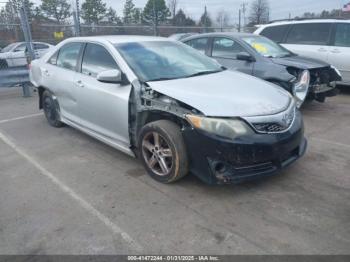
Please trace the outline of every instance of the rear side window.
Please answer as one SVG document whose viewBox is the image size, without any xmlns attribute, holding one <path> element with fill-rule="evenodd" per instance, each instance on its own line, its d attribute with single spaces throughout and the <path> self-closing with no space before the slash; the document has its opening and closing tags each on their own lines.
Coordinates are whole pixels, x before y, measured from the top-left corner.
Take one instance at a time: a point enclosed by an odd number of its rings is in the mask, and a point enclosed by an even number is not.
<svg viewBox="0 0 350 262">
<path fill-rule="evenodd" d="M 75 70 L 76 68 L 77 62 L 82 44 L 83 43 L 69 43 L 62 47 L 59 52 L 57 60 L 57 66 L 71 70 Z"/>
<path fill-rule="evenodd" d="M 240 44 L 236 42 L 231 39 L 225 38 L 215 38 L 213 44 L 212 56 L 215 57 L 221 58 L 236 59 L 238 53 L 242 52 L 246 52 Z"/>
<path fill-rule="evenodd" d="M 109 70 L 118 69 L 120 69 L 119 68 L 112 56 L 110 54 L 103 46 L 95 44 L 87 44 L 84 54 L 82 64 L 82 73 L 91 76 L 95 77 L 101 72 Z"/>
<path fill-rule="evenodd" d="M 202 53 L 205 54 L 207 48 L 208 42 L 208 38 L 197 38 L 199 39 L 194 39 L 186 42 L 187 45 L 191 46 L 191 47 L 196 49 Z"/>
<path fill-rule="evenodd" d="M 335 37 L 334 45 L 340 47 L 350 47 L 350 24 L 337 24 L 336 30 Z"/>
<path fill-rule="evenodd" d="M 274 41 L 274 42 L 281 43 L 283 40 L 286 34 L 288 29 L 288 25 L 281 25 L 279 26 L 273 26 L 265 28 L 260 34 L 261 35 L 266 37 Z"/>
<path fill-rule="evenodd" d="M 289 33 L 287 38 L 286 43 L 290 44 L 313 45 L 328 45 L 329 41 L 332 23 L 310 23 L 308 24 L 297 24 L 293 25 Z"/>
<path fill-rule="evenodd" d="M 51 56 L 49 60 L 48 59 L 48 63 L 53 65 L 57 65 L 57 61 L 58 55 L 59 52 L 57 52 L 59 51 L 55 52 L 55 54 Z"/>
</svg>

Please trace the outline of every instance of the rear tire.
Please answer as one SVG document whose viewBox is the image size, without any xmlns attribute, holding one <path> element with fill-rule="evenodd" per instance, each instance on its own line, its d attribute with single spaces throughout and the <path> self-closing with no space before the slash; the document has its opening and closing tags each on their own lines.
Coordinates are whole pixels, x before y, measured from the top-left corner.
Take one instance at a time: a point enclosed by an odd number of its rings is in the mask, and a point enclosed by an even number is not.
<svg viewBox="0 0 350 262">
<path fill-rule="evenodd" d="M 179 126 L 172 122 L 167 120 L 161 120 L 152 122 L 144 126 L 141 131 L 139 137 L 138 146 L 141 160 L 145 168 L 150 176 L 157 181 L 163 183 L 171 183 L 176 181 L 188 174 L 188 160 L 187 153 L 183 138 Z"/>
<path fill-rule="evenodd" d="M 58 109 L 58 105 L 55 102 L 50 92 L 46 90 L 47 91 L 44 91 L 42 99 L 42 104 L 45 116 L 50 125 L 54 127 L 59 128 L 63 126 L 64 125 L 60 120 L 60 114 Z"/>
</svg>

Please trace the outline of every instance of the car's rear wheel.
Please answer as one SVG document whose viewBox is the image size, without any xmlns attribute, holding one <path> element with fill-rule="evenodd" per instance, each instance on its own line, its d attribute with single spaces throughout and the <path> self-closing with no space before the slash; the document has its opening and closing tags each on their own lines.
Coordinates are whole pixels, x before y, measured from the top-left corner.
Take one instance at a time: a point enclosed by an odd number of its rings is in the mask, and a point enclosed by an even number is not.
<svg viewBox="0 0 350 262">
<path fill-rule="evenodd" d="M 139 136 L 139 148 L 141 160 L 150 176 L 156 180 L 163 183 L 172 183 L 184 177 L 188 172 L 188 161 L 186 149 L 179 126 L 172 122 L 167 120 L 159 120 L 145 125 L 142 129 Z"/>
<path fill-rule="evenodd" d="M 56 127 L 58 128 L 63 126 L 63 124 L 60 120 L 60 116 L 57 103 L 56 104 L 50 92 L 46 90 L 43 94 L 42 100 L 44 113 L 47 120 L 51 126 Z"/>
</svg>

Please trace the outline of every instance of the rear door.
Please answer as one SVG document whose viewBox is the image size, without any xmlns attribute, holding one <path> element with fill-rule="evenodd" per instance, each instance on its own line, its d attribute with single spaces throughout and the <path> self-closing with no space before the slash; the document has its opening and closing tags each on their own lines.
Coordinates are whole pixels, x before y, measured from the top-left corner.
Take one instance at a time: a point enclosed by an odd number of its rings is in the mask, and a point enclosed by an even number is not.
<svg viewBox="0 0 350 262">
<path fill-rule="evenodd" d="M 78 111 L 78 103 L 79 97 L 77 92 L 79 88 L 74 81 L 77 73 L 78 59 L 82 51 L 83 43 L 68 43 L 63 46 L 49 59 L 47 63 L 42 65 L 41 70 L 43 85 L 51 90 L 57 98 L 59 103 L 61 115 L 71 121 L 75 122 L 79 122 Z"/>
<path fill-rule="evenodd" d="M 336 67 L 341 71 L 344 82 L 350 84 L 350 23 L 340 23 L 336 25 L 334 39 L 330 48 L 329 62 Z"/>
<path fill-rule="evenodd" d="M 95 43 L 88 43 L 85 48 L 82 59 L 80 72 L 75 76 L 75 84 L 79 90 L 79 115 L 82 125 L 86 128 L 93 131 L 97 134 L 112 140 L 123 148 L 128 148 L 130 143 L 129 136 L 129 99 L 131 88 L 131 84 L 125 85 L 110 83 L 104 83 L 97 80 L 97 75 L 101 72 L 109 70 L 120 69 L 115 59 L 104 45 Z"/>
<path fill-rule="evenodd" d="M 292 51 L 300 55 L 313 58 L 322 60 L 327 62 L 328 60 L 330 49 L 330 39 L 331 35 L 332 23 L 303 23 L 299 24 L 293 24 L 284 42 L 283 46 Z"/>
<path fill-rule="evenodd" d="M 211 57 L 215 59 L 222 65 L 229 69 L 239 71 L 248 74 L 253 74 L 253 68 L 254 62 L 247 61 L 237 60 L 237 54 L 244 52 L 249 53 L 249 51 L 244 48 L 241 44 L 234 40 L 229 38 L 223 37 L 215 37 L 212 42 Z"/>
</svg>

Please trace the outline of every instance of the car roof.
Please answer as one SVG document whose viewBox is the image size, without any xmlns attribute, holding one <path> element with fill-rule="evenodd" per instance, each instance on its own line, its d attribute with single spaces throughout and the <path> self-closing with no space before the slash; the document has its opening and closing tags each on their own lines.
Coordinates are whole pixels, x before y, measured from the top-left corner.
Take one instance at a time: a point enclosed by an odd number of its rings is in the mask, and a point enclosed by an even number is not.
<svg viewBox="0 0 350 262">
<path fill-rule="evenodd" d="M 213 33 L 209 33 L 197 34 L 186 38 L 181 40 L 181 41 L 185 41 L 198 38 L 207 37 L 227 37 L 240 38 L 249 36 L 253 36 L 256 37 L 257 35 L 250 33 L 246 33 L 228 32 L 215 32 Z"/>
<path fill-rule="evenodd" d="M 314 23 L 350 23 L 350 20 L 336 19 L 302 19 L 298 20 L 294 20 L 278 21 L 272 22 L 268 24 L 260 25 L 259 24 L 258 28 L 263 27 L 267 27 L 281 25 L 297 24 Z"/>
<path fill-rule="evenodd" d="M 66 40 L 70 42 L 73 41 L 107 41 L 113 44 L 125 43 L 136 42 L 157 41 L 172 41 L 167 38 L 150 36 L 146 36 L 126 35 L 107 35 L 105 36 L 100 36 L 80 37 L 73 37 Z"/>
</svg>

